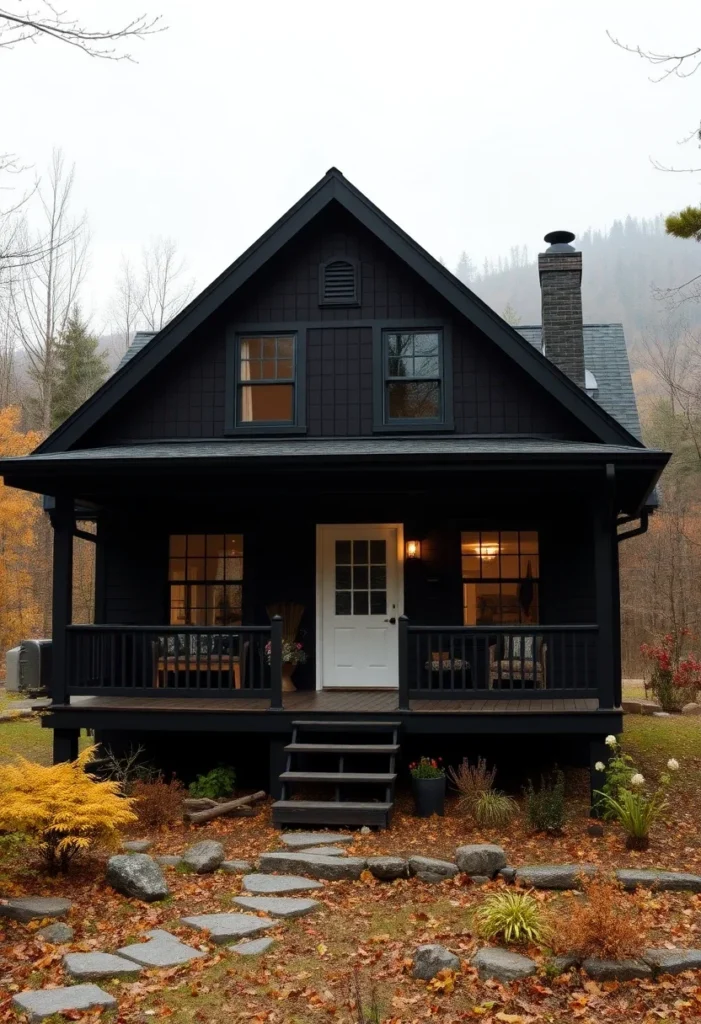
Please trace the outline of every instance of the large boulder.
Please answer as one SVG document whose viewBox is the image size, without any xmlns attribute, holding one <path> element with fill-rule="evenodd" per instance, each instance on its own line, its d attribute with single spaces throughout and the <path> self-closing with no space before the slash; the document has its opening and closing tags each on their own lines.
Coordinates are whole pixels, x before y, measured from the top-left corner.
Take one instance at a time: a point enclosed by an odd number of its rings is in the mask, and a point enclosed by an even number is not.
<svg viewBox="0 0 701 1024">
<path fill-rule="evenodd" d="M 528 957 L 497 947 L 486 947 L 479 950 L 472 960 L 472 966 L 476 968 L 481 979 L 485 980 L 495 978 L 502 982 L 511 982 L 535 974 L 537 970 L 537 964 Z"/>
<path fill-rule="evenodd" d="M 0 899 L 0 917 L 7 917 L 25 923 L 32 920 L 40 920 L 46 918 L 57 918 L 66 917 L 72 906 L 71 901 L 63 898 L 47 897 L 23 897 L 5 900 Z"/>
<path fill-rule="evenodd" d="M 500 846 L 489 844 L 472 844 L 458 847 L 455 856 L 456 863 L 459 870 L 471 876 L 475 875 L 493 877 L 501 870 L 507 867 L 507 860 L 505 852 Z"/>
<path fill-rule="evenodd" d="M 409 875 L 409 867 L 406 861 L 402 858 L 395 856 L 374 856 L 367 859 L 367 867 L 375 877 L 381 880 L 392 880 L 400 878 L 407 878 Z"/>
<path fill-rule="evenodd" d="M 583 879 L 593 877 L 597 871 L 596 865 L 588 864 L 558 864 L 554 865 L 534 865 L 517 868 L 515 879 L 516 882 L 531 888 L 562 890 L 581 889 L 583 885 Z"/>
<path fill-rule="evenodd" d="M 637 888 L 654 888 L 665 891 L 682 891 L 701 892 L 701 876 L 686 873 L 652 870 L 626 869 L 619 869 L 616 873 L 616 877 L 627 891 L 631 891 Z"/>
<path fill-rule="evenodd" d="M 124 895 L 148 902 L 152 902 L 163 899 L 169 895 L 170 891 L 160 866 L 149 854 L 135 854 L 119 854 L 111 857 L 107 863 L 106 881 L 116 890 Z"/>
<path fill-rule="evenodd" d="M 454 863 L 433 858 L 421 856 L 412 856 L 409 861 L 409 867 L 411 874 L 423 881 L 427 882 L 436 883 L 455 876 L 458 872 L 458 868 Z"/>
<path fill-rule="evenodd" d="M 365 859 L 353 857 L 331 857 L 287 851 L 260 854 L 259 863 L 260 871 L 264 873 L 289 873 L 308 876 L 319 879 L 330 880 L 355 880 L 359 878 L 367 863 Z"/>
<path fill-rule="evenodd" d="M 417 947 L 414 954 L 412 974 L 417 978 L 428 981 L 435 977 L 442 970 L 447 969 L 457 971 L 460 967 L 459 958 L 445 947 L 438 944 L 428 944 Z"/>
<path fill-rule="evenodd" d="M 596 981 L 625 981 L 652 977 L 652 969 L 643 960 L 637 959 L 612 960 L 593 958 L 587 958 L 582 963 L 582 967 L 589 976 Z"/>
<path fill-rule="evenodd" d="M 186 849 L 182 856 L 182 863 L 197 873 L 201 874 L 213 872 L 220 866 L 225 859 L 226 854 L 223 846 L 220 842 L 213 840 L 204 840 Z"/>
</svg>

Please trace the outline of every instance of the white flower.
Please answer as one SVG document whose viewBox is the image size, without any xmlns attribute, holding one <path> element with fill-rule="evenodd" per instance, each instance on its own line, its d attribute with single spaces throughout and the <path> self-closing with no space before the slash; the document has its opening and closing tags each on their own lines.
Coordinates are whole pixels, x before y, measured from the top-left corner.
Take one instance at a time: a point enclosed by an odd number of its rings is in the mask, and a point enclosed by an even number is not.
<svg viewBox="0 0 701 1024">
<path fill-rule="evenodd" d="M 598 772 L 604 772 L 606 767 L 604 763 L 600 761 L 598 761 L 595 765 L 595 770 Z"/>
<path fill-rule="evenodd" d="M 667 767 L 672 771 L 678 770 L 680 766 L 678 761 L 674 758 L 670 758 L 667 763 Z"/>
<path fill-rule="evenodd" d="M 608 735 L 605 740 L 605 744 L 612 749 L 616 747 L 617 743 L 616 737 L 613 735 Z"/>
<path fill-rule="evenodd" d="M 645 782 L 644 776 L 640 773 L 636 773 L 630 778 L 631 785 L 638 787 L 643 785 Z"/>
</svg>

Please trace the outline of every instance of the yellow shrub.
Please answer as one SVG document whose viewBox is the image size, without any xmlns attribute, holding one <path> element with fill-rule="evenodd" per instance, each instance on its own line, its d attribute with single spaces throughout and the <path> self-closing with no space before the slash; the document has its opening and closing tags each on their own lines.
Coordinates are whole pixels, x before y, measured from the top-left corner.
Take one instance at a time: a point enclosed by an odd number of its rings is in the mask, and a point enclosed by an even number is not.
<svg viewBox="0 0 701 1024">
<path fill-rule="evenodd" d="M 131 809 L 132 800 L 121 796 L 118 783 L 96 780 L 85 771 L 94 754 L 96 747 L 87 748 L 75 761 L 45 767 L 20 757 L 12 764 L 0 767 L 0 830 L 22 833 L 38 841 L 41 854 L 50 872 L 66 871 L 72 858 L 98 841 L 109 843 L 117 838 L 119 828 L 136 820 L 136 816 Z"/>
</svg>

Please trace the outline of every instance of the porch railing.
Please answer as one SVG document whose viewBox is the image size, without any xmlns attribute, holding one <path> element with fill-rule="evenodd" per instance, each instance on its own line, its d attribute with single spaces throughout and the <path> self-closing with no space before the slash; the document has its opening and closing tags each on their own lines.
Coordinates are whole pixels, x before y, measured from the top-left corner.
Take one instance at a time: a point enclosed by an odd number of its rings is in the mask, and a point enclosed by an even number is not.
<svg viewBox="0 0 701 1024">
<path fill-rule="evenodd" d="M 597 624 L 563 625 L 435 626 L 413 625 L 403 616 L 399 621 L 399 707 L 408 708 L 410 699 L 500 699 L 521 697 L 525 699 L 587 698 L 598 697 L 601 679 L 601 655 Z"/>
<path fill-rule="evenodd" d="M 74 625 L 67 627 L 66 660 L 66 694 L 53 694 L 55 702 L 75 696 L 98 695 L 112 696 L 268 698 L 272 709 L 282 709 L 282 620 L 277 615 L 268 626 L 223 627 L 112 625 Z"/>
</svg>

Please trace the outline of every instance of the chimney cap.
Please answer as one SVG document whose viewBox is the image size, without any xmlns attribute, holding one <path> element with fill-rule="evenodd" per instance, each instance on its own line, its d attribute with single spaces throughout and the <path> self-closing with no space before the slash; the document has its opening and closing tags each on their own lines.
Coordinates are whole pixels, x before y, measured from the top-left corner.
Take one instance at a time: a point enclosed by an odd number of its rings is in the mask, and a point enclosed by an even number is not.
<svg viewBox="0 0 701 1024">
<path fill-rule="evenodd" d="M 548 243 L 549 247 L 548 251 L 555 252 L 571 252 L 575 251 L 573 246 L 569 244 L 575 240 L 575 234 L 569 231 L 562 230 L 550 232 L 544 236 L 544 241 Z"/>
</svg>

